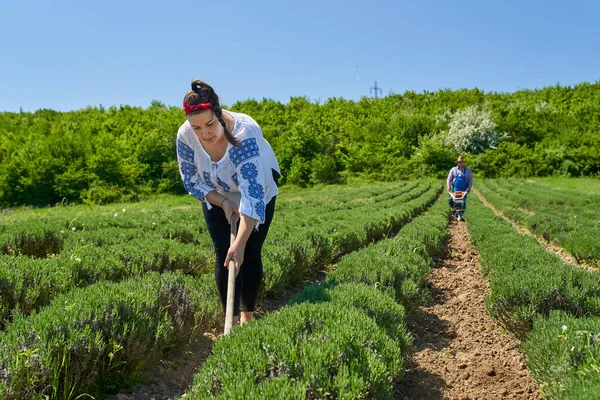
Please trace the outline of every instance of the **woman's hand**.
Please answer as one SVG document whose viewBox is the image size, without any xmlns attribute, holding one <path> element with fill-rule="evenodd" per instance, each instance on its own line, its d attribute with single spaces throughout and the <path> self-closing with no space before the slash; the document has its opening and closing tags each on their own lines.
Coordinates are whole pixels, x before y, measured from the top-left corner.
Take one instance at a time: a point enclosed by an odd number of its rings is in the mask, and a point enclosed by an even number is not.
<svg viewBox="0 0 600 400">
<path fill-rule="evenodd" d="M 225 262 L 225 267 L 229 267 L 229 264 L 232 260 L 236 268 L 236 277 L 239 272 L 239 270 L 244 260 L 244 253 L 246 244 L 254 228 L 258 221 L 252 218 L 242 214 L 240 220 L 239 228 L 234 243 L 230 245 Z M 226 201 L 225 208 L 229 207 L 228 203 L 232 201 Z M 235 207 L 234 211 L 240 215 L 234 202 Z"/>
<path fill-rule="evenodd" d="M 241 266 L 243 262 L 244 258 L 245 245 L 241 245 L 237 240 L 229 247 L 224 267 L 229 268 L 230 262 L 232 261 L 235 267 L 235 276 L 237 277 Z"/>
<path fill-rule="evenodd" d="M 231 218 L 234 213 L 238 218 L 238 220 L 240 216 L 238 208 L 236 203 L 226 198 L 223 202 L 221 206 L 225 214 L 227 220 L 230 225 L 231 223 Z"/>
</svg>

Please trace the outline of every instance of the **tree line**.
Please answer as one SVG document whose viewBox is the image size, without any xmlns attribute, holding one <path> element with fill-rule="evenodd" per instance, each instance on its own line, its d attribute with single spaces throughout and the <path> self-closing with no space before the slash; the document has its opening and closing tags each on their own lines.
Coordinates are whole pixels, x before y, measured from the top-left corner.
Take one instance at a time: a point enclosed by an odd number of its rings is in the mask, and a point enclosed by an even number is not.
<svg viewBox="0 0 600 400">
<path fill-rule="evenodd" d="M 292 97 L 286 104 L 270 99 L 241 101 L 224 108 L 249 114 L 258 122 L 279 159 L 284 183 L 302 186 L 359 181 L 386 181 L 445 176 L 459 154 L 466 156 L 468 165 L 477 176 L 494 178 L 562 175 L 567 176 L 598 176 L 600 172 L 600 81 L 569 86 L 556 86 L 510 93 L 484 92 L 478 89 L 440 90 L 433 92 L 393 94 L 375 99 L 364 97 L 357 101 L 333 97 L 321 103 L 302 97 Z M 116 201 L 133 201 L 157 193 L 186 193 L 179 177 L 175 146 L 176 131 L 185 118 L 181 109 L 154 101 L 147 108 L 127 106 L 105 108 L 101 106 L 66 112 L 45 109 L 34 112 L 0 113 L 0 206 L 5 207 L 24 205 L 43 206 L 67 203 L 105 204 Z"/>
</svg>

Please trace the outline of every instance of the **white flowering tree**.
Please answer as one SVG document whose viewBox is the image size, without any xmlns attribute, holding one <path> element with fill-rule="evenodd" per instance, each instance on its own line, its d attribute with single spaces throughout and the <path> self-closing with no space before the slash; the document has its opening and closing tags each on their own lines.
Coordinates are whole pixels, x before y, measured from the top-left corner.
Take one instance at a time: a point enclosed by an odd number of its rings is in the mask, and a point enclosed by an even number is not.
<svg viewBox="0 0 600 400">
<path fill-rule="evenodd" d="M 493 120 L 490 110 L 485 106 L 481 108 L 477 106 L 471 106 L 463 110 L 459 110 L 449 116 L 449 130 L 445 140 L 445 144 L 454 148 L 457 153 L 461 154 L 466 152 L 479 153 L 491 148 L 496 148 L 497 144 L 504 136 L 496 132 L 497 125 Z"/>
</svg>

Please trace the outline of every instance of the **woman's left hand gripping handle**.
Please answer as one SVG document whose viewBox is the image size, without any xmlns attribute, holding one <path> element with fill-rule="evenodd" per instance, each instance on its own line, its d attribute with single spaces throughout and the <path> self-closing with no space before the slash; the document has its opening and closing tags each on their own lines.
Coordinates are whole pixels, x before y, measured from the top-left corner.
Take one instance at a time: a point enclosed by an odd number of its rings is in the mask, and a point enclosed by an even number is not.
<svg viewBox="0 0 600 400">
<path fill-rule="evenodd" d="M 236 240 L 238 214 L 232 212 L 233 218 L 228 218 L 231 225 L 230 244 L 225 261 L 224 267 L 228 268 L 235 267 L 235 276 L 237 277 L 239 273 L 244 257 L 244 247 L 246 246 L 240 245 L 240 240 Z M 225 203 L 232 203 L 235 208 L 237 212 L 237 208 L 234 203 L 230 201 L 226 201 Z"/>
</svg>

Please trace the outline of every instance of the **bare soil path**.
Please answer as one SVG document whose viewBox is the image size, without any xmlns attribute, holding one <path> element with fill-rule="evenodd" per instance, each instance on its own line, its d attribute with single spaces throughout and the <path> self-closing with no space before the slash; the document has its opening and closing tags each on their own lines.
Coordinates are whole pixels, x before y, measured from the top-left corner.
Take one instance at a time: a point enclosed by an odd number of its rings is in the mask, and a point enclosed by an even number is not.
<svg viewBox="0 0 600 400">
<path fill-rule="evenodd" d="M 477 253 L 470 243 L 470 236 L 465 222 L 452 221 L 449 226 L 450 236 L 445 255 L 436 262 L 436 266 L 430 276 L 431 303 L 420 307 L 415 317 L 408 325 L 414 337 L 414 352 L 407 363 L 407 373 L 396 389 L 396 399 L 412 399 L 427 400 L 432 399 L 540 399 L 537 386 L 526 367 L 523 355 L 518 351 L 519 341 L 501 330 L 489 317 L 483 301 L 489 293 L 489 283 L 481 276 Z"/>
</svg>

